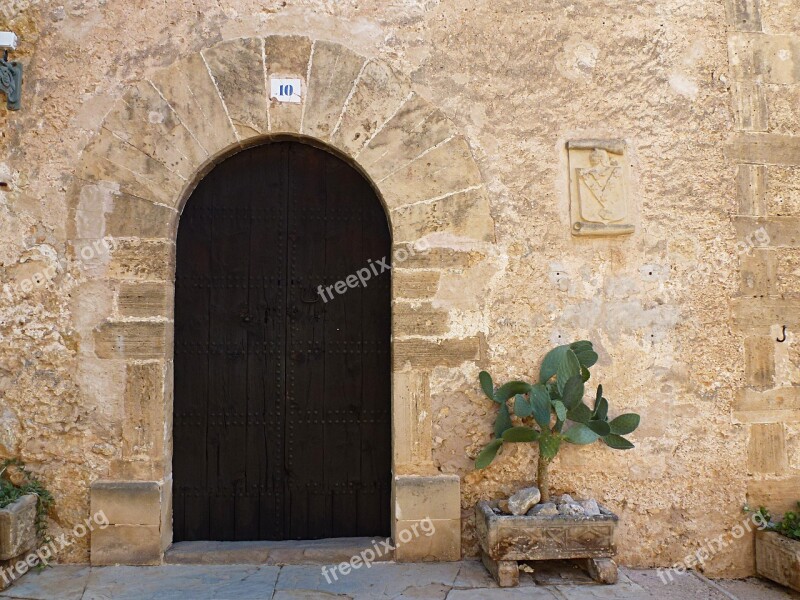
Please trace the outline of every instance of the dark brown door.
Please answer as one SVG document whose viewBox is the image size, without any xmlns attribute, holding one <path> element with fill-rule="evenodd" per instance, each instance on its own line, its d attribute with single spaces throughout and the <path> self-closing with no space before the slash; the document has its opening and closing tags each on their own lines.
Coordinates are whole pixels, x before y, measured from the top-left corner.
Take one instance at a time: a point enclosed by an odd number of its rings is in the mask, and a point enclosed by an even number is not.
<svg viewBox="0 0 800 600">
<path fill-rule="evenodd" d="M 388 535 L 390 499 L 390 274 L 376 267 L 367 283 L 330 295 L 323 290 L 390 255 L 390 234 L 382 205 L 367 181 L 350 165 L 326 151 L 297 142 L 275 142 L 243 151 L 222 162 L 196 187 L 183 212 L 178 233 L 175 309 L 174 487 L 174 540 L 267 540 Z"/>
</svg>

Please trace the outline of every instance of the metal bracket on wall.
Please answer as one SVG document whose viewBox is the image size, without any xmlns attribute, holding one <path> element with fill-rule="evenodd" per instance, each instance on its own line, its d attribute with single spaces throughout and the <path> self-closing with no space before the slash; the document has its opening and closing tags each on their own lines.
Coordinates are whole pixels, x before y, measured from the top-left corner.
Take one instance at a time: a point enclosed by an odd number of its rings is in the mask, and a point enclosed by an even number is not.
<svg viewBox="0 0 800 600">
<path fill-rule="evenodd" d="M 2 59 L 0 59 L 0 91 L 6 94 L 8 110 L 21 110 L 21 93 L 23 72 L 23 68 L 22 64 L 12 61 L 8 62 L 8 52 L 5 51 Z"/>
</svg>

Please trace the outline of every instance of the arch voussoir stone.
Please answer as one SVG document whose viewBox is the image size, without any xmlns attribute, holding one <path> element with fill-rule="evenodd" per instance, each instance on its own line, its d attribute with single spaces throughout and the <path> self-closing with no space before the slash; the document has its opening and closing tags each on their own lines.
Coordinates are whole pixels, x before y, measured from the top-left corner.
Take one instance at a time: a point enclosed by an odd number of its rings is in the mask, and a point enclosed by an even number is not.
<svg viewBox="0 0 800 600">
<path fill-rule="evenodd" d="M 236 131 L 238 138 L 242 140 L 269 132 L 269 122 L 267 112 L 267 99 L 268 95 L 264 59 L 264 40 L 260 38 L 241 38 L 221 43 L 201 53 L 225 105 L 227 113 Z"/>
<path fill-rule="evenodd" d="M 396 242 L 412 242 L 436 233 L 446 233 L 456 238 L 481 242 L 494 242 L 494 225 L 489 213 L 489 203 L 487 191 L 481 186 L 452 194 L 432 201 L 425 201 L 396 208 L 391 213 L 396 224 L 394 232 Z"/>
<path fill-rule="evenodd" d="M 451 271 L 468 269 L 486 259 L 485 245 L 495 240 L 488 193 L 466 140 L 448 117 L 414 91 L 408 79 L 380 60 L 366 58 L 340 44 L 296 35 L 274 35 L 228 40 L 181 59 L 127 90 L 83 153 L 69 197 L 71 242 L 77 249 L 110 236 L 117 242 L 109 254 L 92 263 L 85 277 L 106 282 L 114 306 L 102 323 L 83 333 L 81 351 L 95 360 L 126 364 L 126 408 L 122 430 L 162 427 L 163 443 L 155 432 L 148 432 L 141 443 L 123 445 L 106 481 L 92 484 L 92 509 L 109 507 L 110 527 L 91 539 L 93 563 L 157 564 L 171 540 L 171 386 L 174 250 L 179 214 L 194 185 L 215 164 L 239 149 L 267 140 L 270 135 L 291 135 L 318 140 L 354 162 L 370 179 L 386 208 L 396 252 L 402 250 L 407 258 L 393 270 L 393 533 L 431 517 L 436 527 L 435 536 L 399 546 L 395 560 L 460 559 L 460 504 L 458 475 L 443 475 L 434 467 L 430 418 L 419 420 L 418 415 L 430 415 L 430 372 L 437 367 L 452 368 L 479 360 L 483 349 L 480 334 L 462 338 L 451 328 L 446 307 L 435 302 L 440 280 Z M 304 81 L 300 104 L 270 99 L 270 78 L 294 78 Z M 424 238 L 441 241 L 424 252 L 410 252 Z M 130 516 L 148 513 L 147 525 Z M 149 418 L 142 421 L 141 412 L 149 407 Z"/>
<path fill-rule="evenodd" d="M 358 163 L 369 172 L 375 181 L 380 181 L 392 173 L 407 165 L 422 154 L 448 139 L 457 135 L 458 131 L 453 123 L 430 103 L 414 92 L 355 157 Z"/>
<path fill-rule="evenodd" d="M 365 65 L 366 59 L 342 45 L 323 41 L 316 41 L 313 47 L 309 72 L 308 90 L 303 115 L 301 133 L 328 142 L 339 120 L 346 101 L 352 90 L 354 84 Z"/>
<path fill-rule="evenodd" d="M 264 42 L 264 52 L 266 68 L 268 78 L 274 77 L 278 78 L 299 79 L 303 82 L 302 96 L 306 98 L 308 85 L 307 76 L 313 41 L 309 37 L 295 35 L 289 36 L 276 35 L 265 37 Z M 299 133 L 301 129 L 301 123 L 303 112 L 303 103 L 283 103 L 270 97 L 268 109 L 271 133 Z"/>
<path fill-rule="evenodd" d="M 197 53 L 151 75 L 149 80 L 162 97 L 166 100 L 181 122 L 211 157 L 222 155 L 239 142 L 222 100 L 201 55 Z"/>
<path fill-rule="evenodd" d="M 471 154 L 469 146 L 462 136 L 451 138 L 427 151 L 400 169 L 378 182 L 378 187 L 382 190 L 387 207 L 391 210 L 413 203 L 431 200 L 483 184 L 481 174 Z"/>
<path fill-rule="evenodd" d="M 382 61 L 370 60 L 366 64 L 347 99 L 338 123 L 330 140 L 332 144 L 350 156 L 356 156 L 382 125 L 388 121 L 410 95 L 412 86 L 406 79 L 395 74 L 389 66 Z"/>
<path fill-rule="evenodd" d="M 106 128 L 101 128 L 96 137 L 84 150 L 76 176 L 87 181 L 106 181 L 118 184 L 119 188 L 132 195 L 168 205 L 175 205 L 186 184 L 186 180 L 168 169 L 161 163 L 137 148 L 117 137 Z"/>
<path fill-rule="evenodd" d="M 174 111 L 151 84 L 145 81 L 139 83 L 125 93 L 105 118 L 103 126 L 120 139 L 137 148 L 184 179 L 191 179 L 197 171 L 209 158 L 206 151 L 180 121 Z"/>
</svg>

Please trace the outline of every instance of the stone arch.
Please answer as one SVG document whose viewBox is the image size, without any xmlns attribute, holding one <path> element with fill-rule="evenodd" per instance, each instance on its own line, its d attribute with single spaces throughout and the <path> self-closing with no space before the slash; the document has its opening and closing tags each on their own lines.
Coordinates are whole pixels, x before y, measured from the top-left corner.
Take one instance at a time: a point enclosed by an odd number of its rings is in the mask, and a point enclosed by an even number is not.
<svg viewBox="0 0 800 600">
<path fill-rule="evenodd" d="M 152 564 L 160 562 L 170 539 L 172 313 L 175 238 L 181 209 L 197 183 L 220 159 L 267 138 L 285 136 L 323 142 L 351 160 L 373 183 L 386 208 L 396 252 L 428 242 L 395 269 L 393 285 L 393 531 L 427 517 L 437 520 L 436 534 L 407 544 L 396 555 L 397 560 L 456 559 L 460 557 L 460 505 L 458 476 L 441 474 L 433 467 L 428 374 L 437 366 L 451 367 L 480 359 L 481 337 L 451 331 L 447 312 L 432 303 L 441 274 L 480 261 L 483 247 L 495 239 L 487 192 L 467 142 L 448 118 L 413 90 L 411 83 L 380 60 L 362 57 L 340 44 L 298 36 L 268 36 L 228 40 L 180 60 L 128 89 L 106 116 L 96 136 L 88 143 L 76 168 L 70 195 L 69 235 L 75 259 L 81 262 L 87 280 L 111 298 L 108 303 L 78 310 L 80 354 L 123 371 L 125 386 L 119 428 L 121 441 L 105 478 L 92 483 L 92 510 L 104 509 L 113 527 L 92 534 L 92 563 Z M 300 103 L 280 103 L 268 96 L 271 77 L 301 79 L 303 89 Z M 424 515 L 420 497 L 427 497 Z"/>
</svg>

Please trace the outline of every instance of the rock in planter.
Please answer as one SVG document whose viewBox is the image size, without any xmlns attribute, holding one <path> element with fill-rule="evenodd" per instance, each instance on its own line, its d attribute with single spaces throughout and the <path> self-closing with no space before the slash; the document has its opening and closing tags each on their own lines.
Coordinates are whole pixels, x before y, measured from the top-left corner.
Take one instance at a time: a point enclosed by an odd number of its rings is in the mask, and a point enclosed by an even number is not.
<svg viewBox="0 0 800 600">
<path fill-rule="evenodd" d="M 519 578 L 518 561 L 580 559 L 583 566 L 596 581 L 611 584 L 617 582 L 617 568 L 612 558 L 615 554 L 614 535 L 618 517 L 602 507 L 598 506 L 600 514 L 593 516 L 569 516 L 561 514 L 546 516 L 541 514 L 548 503 L 543 504 L 538 514 L 518 516 L 508 515 L 498 515 L 492 510 L 496 503 L 481 501 L 476 506 L 476 528 L 484 564 L 502 587 L 518 586 Z M 556 504 L 550 503 L 548 512 L 552 512 Z"/>
<path fill-rule="evenodd" d="M 25 495 L 4 508 L 0 509 L 0 560 L 7 560 L 19 556 L 35 547 L 37 539 L 35 523 L 37 502 L 37 495 Z"/>
<path fill-rule="evenodd" d="M 793 540 L 773 531 L 756 531 L 756 568 L 757 574 L 797 591 L 800 591 L 800 541 Z"/>
<path fill-rule="evenodd" d="M 555 503 L 549 502 L 545 502 L 547 503 L 538 504 L 529 510 L 527 514 L 529 516 L 554 516 L 559 514 L 558 508 Z"/>
<path fill-rule="evenodd" d="M 595 516 L 601 514 L 597 501 L 593 499 L 583 500 L 577 502 L 583 508 L 585 516 Z"/>
<path fill-rule="evenodd" d="M 508 508 L 511 514 L 519 516 L 524 515 L 535 505 L 539 502 L 541 495 L 539 488 L 533 485 L 532 487 L 524 488 L 512 495 L 508 500 Z"/>
</svg>

